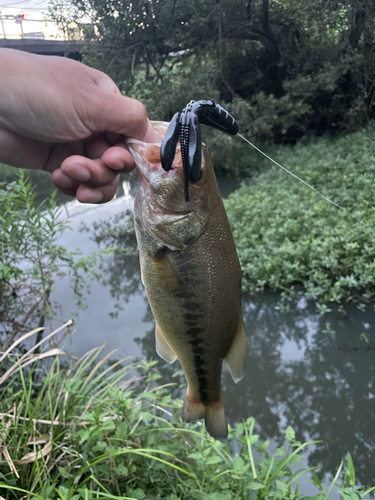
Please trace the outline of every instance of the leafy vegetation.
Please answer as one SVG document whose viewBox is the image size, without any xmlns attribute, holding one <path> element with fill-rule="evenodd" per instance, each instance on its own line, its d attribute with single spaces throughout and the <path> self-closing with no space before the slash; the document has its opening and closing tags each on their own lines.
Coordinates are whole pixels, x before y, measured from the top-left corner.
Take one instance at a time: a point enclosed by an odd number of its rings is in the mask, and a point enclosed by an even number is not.
<svg viewBox="0 0 375 500">
<path fill-rule="evenodd" d="M 317 194 L 276 166 L 269 167 L 230 196 L 226 204 L 242 267 L 244 289 L 257 293 L 267 288 L 284 290 L 290 292 L 298 283 L 304 286 L 307 296 L 322 303 L 350 300 L 360 295 L 363 300 L 371 300 L 375 294 L 375 242 L 373 230 L 375 221 L 375 193 L 373 186 L 375 171 L 375 149 L 374 140 L 375 126 L 373 122 L 368 128 L 348 136 L 335 139 L 321 138 L 305 146 L 275 148 L 272 154 L 273 158 L 321 192 L 325 196 L 346 209 L 341 210 L 321 198 Z"/>
<path fill-rule="evenodd" d="M 155 368 L 155 362 L 141 362 L 129 365 L 121 361 L 109 362 L 109 355 L 99 360 L 102 349 L 95 349 L 78 360 L 62 361 L 63 351 L 52 347 L 40 354 L 35 354 L 35 347 L 19 358 L 13 354 L 11 345 L 6 354 L 10 368 L 0 378 L 0 398 L 2 405 L 0 416 L 0 494 L 8 499 L 51 500 L 135 499 L 196 500 L 269 499 L 306 498 L 325 500 L 329 498 L 334 487 L 338 489 L 343 499 L 366 499 L 372 490 L 356 486 L 355 471 L 350 453 L 340 465 L 331 485 L 325 491 L 314 468 L 306 470 L 297 467 L 307 447 L 313 443 L 299 443 L 291 426 L 286 431 L 287 447 L 281 446 L 271 454 L 268 441 L 262 442 L 254 430 L 254 419 L 250 418 L 230 430 L 228 443 L 217 441 L 207 435 L 201 423 L 186 425 L 179 420 L 182 402 L 171 400 L 169 385 L 158 386 L 159 375 Z M 309 472 L 318 494 L 308 497 L 298 492 L 301 477 Z M 53 363 L 44 364 L 43 359 L 55 358 Z"/>
<path fill-rule="evenodd" d="M 2 183 L 9 184 L 12 182 L 17 182 L 21 171 L 23 171 L 25 175 L 31 183 L 34 188 L 35 185 L 35 191 L 32 192 L 35 196 L 35 203 L 38 205 L 42 203 L 45 199 L 50 197 L 54 193 L 55 199 L 57 204 L 61 204 L 71 200 L 72 198 L 56 190 L 51 181 L 51 174 L 47 172 L 39 170 L 27 169 L 23 170 L 0 163 L 0 178 Z"/>
<path fill-rule="evenodd" d="M 66 275 L 70 275 L 78 308 L 84 306 L 83 293 L 86 286 L 85 275 L 90 274 L 94 276 L 94 266 L 97 259 L 95 255 L 81 257 L 78 252 L 68 252 L 65 247 L 56 243 L 56 237 L 67 228 L 67 224 L 59 216 L 59 211 L 56 206 L 55 194 L 45 203 L 37 204 L 30 182 L 21 171 L 17 182 L 0 185 L 0 203 L 1 207 L 0 222 L 0 339 L 5 351 L 18 335 L 34 326 L 43 327 L 46 320 L 52 319 L 53 310 L 50 300 L 50 295 L 56 281 Z"/>
</svg>

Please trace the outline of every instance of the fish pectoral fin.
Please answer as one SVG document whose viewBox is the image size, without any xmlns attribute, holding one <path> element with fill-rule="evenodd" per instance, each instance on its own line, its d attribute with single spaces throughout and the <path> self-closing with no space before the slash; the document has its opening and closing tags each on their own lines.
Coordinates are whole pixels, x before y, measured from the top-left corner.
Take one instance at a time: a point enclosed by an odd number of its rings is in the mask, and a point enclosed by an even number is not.
<svg viewBox="0 0 375 500">
<path fill-rule="evenodd" d="M 167 362 L 172 363 L 177 359 L 177 355 L 171 347 L 165 337 L 160 327 L 156 322 L 155 334 L 156 342 L 156 350 L 159 356 Z"/>
<path fill-rule="evenodd" d="M 176 215 L 168 214 L 161 217 L 153 215 L 147 223 L 143 222 L 149 235 L 171 250 L 176 250 L 183 251 L 197 240 L 204 232 L 208 219 L 208 213 L 204 210 L 199 210 L 185 214 Z"/>
<path fill-rule="evenodd" d="M 152 263 L 153 263 L 154 273 L 155 276 L 161 289 L 171 295 L 178 291 L 181 287 L 181 281 L 176 272 L 172 266 L 166 255 L 165 251 L 161 250 L 157 254 L 151 257 Z"/>
<path fill-rule="evenodd" d="M 242 379 L 243 377 L 246 365 L 247 345 L 247 340 L 243 321 L 241 316 L 239 326 L 228 353 L 225 358 L 225 362 L 234 382 L 236 383 Z"/>
</svg>

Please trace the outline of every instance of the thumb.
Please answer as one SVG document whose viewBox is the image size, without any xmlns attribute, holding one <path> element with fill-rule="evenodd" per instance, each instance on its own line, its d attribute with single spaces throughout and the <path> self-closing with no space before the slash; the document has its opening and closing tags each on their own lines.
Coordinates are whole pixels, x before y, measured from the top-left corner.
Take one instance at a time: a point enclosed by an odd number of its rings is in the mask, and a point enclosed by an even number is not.
<svg viewBox="0 0 375 500">
<path fill-rule="evenodd" d="M 100 132 L 104 131 L 117 133 L 146 142 L 152 142 L 154 133 L 151 125 L 147 117 L 146 110 L 143 104 L 137 100 L 126 97 L 118 93 L 110 93 L 105 91 L 100 93 L 91 114 L 92 127 L 94 132 Z"/>
</svg>

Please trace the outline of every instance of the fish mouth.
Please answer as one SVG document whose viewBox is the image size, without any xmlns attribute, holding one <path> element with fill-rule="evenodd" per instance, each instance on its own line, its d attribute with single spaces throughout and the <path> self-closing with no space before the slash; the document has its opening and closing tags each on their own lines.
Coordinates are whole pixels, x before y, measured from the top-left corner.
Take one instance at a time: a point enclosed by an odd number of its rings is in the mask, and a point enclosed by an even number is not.
<svg viewBox="0 0 375 500">
<path fill-rule="evenodd" d="M 178 143 L 171 169 L 167 172 L 162 168 L 160 152 L 163 139 L 169 124 L 168 122 L 154 121 L 150 121 L 154 131 L 153 142 L 148 143 L 135 139 L 129 138 L 125 141 L 137 165 L 142 176 L 150 182 L 150 177 L 156 174 L 161 176 L 166 179 L 173 177 L 179 172 L 183 172 L 182 160 L 180 152 L 180 144 Z"/>
</svg>

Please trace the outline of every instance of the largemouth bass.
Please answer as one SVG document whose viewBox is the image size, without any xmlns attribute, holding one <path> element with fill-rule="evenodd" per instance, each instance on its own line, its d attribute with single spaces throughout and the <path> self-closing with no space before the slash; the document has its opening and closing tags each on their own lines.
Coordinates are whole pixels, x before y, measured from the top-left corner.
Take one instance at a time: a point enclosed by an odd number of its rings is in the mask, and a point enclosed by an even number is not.
<svg viewBox="0 0 375 500">
<path fill-rule="evenodd" d="M 226 438 L 228 431 L 220 385 L 222 363 L 224 359 L 235 383 L 241 379 L 244 373 L 247 344 L 241 310 L 241 271 L 232 234 L 217 184 L 212 162 L 207 148 L 202 144 L 202 176 L 196 184 L 189 181 L 190 202 L 186 202 L 184 196 L 184 178 L 179 145 L 177 148 L 171 170 L 167 172 L 161 168 L 160 148 L 168 123 L 152 122 L 155 133 L 155 143 L 149 144 L 130 139 L 128 143 L 132 155 L 139 169 L 139 182 L 134 209 L 135 227 L 139 249 L 142 278 L 156 323 L 156 351 L 166 361 L 172 364 L 178 357 L 188 383 L 182 418 L 186 423 L 204 417 L 207 431 L 215 438 Z"/>
</svg>

